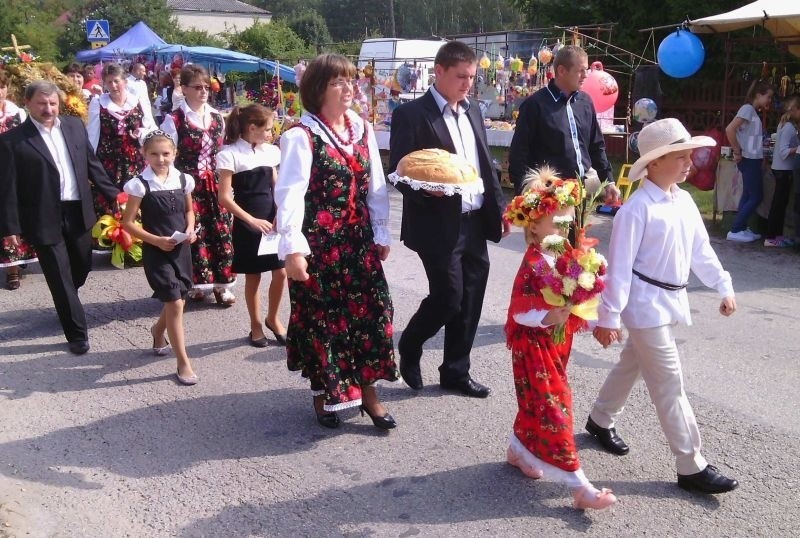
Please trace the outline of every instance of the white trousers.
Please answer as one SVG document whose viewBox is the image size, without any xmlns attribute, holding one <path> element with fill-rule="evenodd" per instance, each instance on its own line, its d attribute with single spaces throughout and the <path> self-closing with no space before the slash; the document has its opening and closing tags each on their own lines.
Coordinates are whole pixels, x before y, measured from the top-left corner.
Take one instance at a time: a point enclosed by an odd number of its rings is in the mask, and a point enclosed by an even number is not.
<svg viewBox="0 0 800 538">
<path fill-rule="evenodd" d="M 644 380 L 671 450 L 675 457 L 677 474 L 688 475 L 702 471 L 708 464 L 700 453 L 701 440 L 695 417 L 685 392 L 679 356 L 671 324 L 658 327 L 642 329 L 629 329 L 627 341 L 620 355 L 620 359 L 608 376 L 598 395 L 590 416 L 600 427 L 613 428 L 634 386 L 640 377 Z"/>
</svg>

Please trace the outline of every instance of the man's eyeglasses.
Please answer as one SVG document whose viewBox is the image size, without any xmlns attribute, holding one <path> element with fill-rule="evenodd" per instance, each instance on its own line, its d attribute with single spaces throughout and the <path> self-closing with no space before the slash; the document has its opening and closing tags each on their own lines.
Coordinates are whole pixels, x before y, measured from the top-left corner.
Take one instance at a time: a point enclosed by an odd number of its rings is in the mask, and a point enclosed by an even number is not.
<svg viewBox="0 0 800 538">
<path fill-rule="evenodd" d="M 351 79 L 341 79 L 333 82 L 329 83 L 329 86 L 336 87 L 340 89 L 342 89 L 346 87 L 348 87 L 352 88 L 355 82 Z"/>
<path fill-rule="evenodd" d="M 203 91 L 209 92 L 210 90 L 210 86 L 206 85 L 190 85 L 192 86 L 188 86 L 188 87 L 193 89 L 198 92 Z"/>
</svg>

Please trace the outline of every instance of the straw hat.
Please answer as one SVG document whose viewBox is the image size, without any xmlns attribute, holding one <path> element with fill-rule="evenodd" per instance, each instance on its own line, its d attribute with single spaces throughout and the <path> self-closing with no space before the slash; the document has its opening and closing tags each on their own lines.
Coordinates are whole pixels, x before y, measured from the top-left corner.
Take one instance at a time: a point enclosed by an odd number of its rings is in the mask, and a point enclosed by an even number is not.
<svg viewBox="0 0 800 538">
<path fill-rule="evenodd" d="M 674 118 L 667 118 L 656 121 L 645 126 L 640 132 L 638 139 L 638 148 L 641 156 L 632 166 L 628 176 L 632 182 L 640 179 L 645 175 L 647 166 L 650 162 L 669 153 L 702 147 L 711 147 L 716 145 L 716 141 L 712 138 L 707 136 L 698 136 L 692 137 L 680 121 Z"/>
</svg>

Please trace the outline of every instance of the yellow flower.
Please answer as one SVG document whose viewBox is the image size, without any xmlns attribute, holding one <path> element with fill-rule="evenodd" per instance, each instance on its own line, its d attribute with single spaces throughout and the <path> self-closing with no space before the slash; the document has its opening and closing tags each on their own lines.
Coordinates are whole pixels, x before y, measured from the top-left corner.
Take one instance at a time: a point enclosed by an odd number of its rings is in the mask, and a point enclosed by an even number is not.
<svg viewBox="0 0 800 538">
<path fill-rule="evenodd" d="M 593 249 L 590 249 L 578 258 L 578 262 L 584 271 L 592 273 L 597 273 L 601 265 L 605 264 L 605 258 Z"/>
</svg>

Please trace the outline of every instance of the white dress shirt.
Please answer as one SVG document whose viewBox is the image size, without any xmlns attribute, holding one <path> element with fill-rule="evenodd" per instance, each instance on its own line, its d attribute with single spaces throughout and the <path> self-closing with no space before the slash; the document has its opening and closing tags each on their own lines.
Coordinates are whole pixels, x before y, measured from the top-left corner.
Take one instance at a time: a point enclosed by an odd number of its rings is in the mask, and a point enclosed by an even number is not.
<svg viewBox="0 0 800 538">
<path fill-rule="evenodd" d="M 53 127 L 49 130 L 31 116 L 31 120 L 41 135 L 48 149 L 59 172 L 60 184 L 60 197 L 61 201 L 75 201 L 80 200 L 80 194 L 78 188 L 77 181 L 72 161 L 68 151 L 61 127 L 61 122 L 59 118 L 55 119 Z"/>
<path fill-rule="evenodd" d="M 233 144 L 223 146 L 216 156 L 217 162 L 217 170 L 221 169 L 230 171 L 235 174 L 241 172 L 251 170 L 258 167 L 265 166 L 275 168 L 279 166 L 281 157 L 279 148 L 273 144 L 265 143 L 259 144 L 255 146 L 241 138 Z"/>
<path fill-rule="evenodd" d="M 166 181 L 162 183 L 148 164 L 140 175 L 149 184 L 150 192 L 176 190 L 181 189 L 180 180 L 181 172 L 174 167 L 170 167 Z M 123 187 L 124 192 L 139 198 L 143 198 L 147 192 L 139 177 L 135 176 L 126 182 Z M 192 194 L 195 184 L 193 177 L 189 174 L 184 174 L 185 178 L 185 186 L 183 190 L 184 194 Z"/>
<path fill-rule="evenodd" d="M 212 113 L 220 113 L 206 102 L 198 113 L 192 110 L 184 100 L 178 108 L 184 112 L 186 120 L 199 129 L 207 130 L 211 124 L 212 118 Z M 177 128 L 171 114 L 167 114 L 160 128 L 171 137 L 176 144 L 179 142 L 178 137 Z M 224 119 L 223 121 L 223 133 L 224 131 Z M 207 132 L 204 137 L 208 136 Z"/>
<path fill-rule="evenodd" d="M 277 226 L 280 237 L 278 257 L 284 260 L 287 255 L 294 253 L 309 254 L 310 250 L 306 239 L 302 233 L 302 225 L 305 214 L 305 195 L 308 188 L 312 165 L 312 150 L 308 136 L 304 129 L 296 128 L 289 130 L 281 136 L 280 144 L 281 158 L 281 170 L 280 177 L 275 187 L 275 197 L 278 208 L 277 217 Z M 375 244 L 387 246 L 391 244 L 391 236 L 388 228 L 389 206 L 389 196 L 377 142 L 371 127 L 352 111 L 346 111 L 354 130 L 355 140 L 359 140 L 363 137 L 364 129 L 368 129 L 368 145 L 371 172 L 367 201 Z M 301 116 L 300 122 L 314 133 L 320 136 L 327 145 L 336 146 L 326 133 L 308 112 Z M 351 155 L 354 146 L 350 145 L 340 147 Z"/>
<path fill-rule="evenodd" d="M 430 91 L 436 102 L 446 124 L 456 149 L 456 153 L 464 158 L 475 167 L 481 176 L 481 169 L 478 154 L 477 144 L 474 131 L 467 115 L 467 111 L 470 105 L 468 101 L 458 103 L 457 117 L 453 114 L 453 110 L 442 95 L 436 90 L 435 86 L 430 86 Z M 465 192 L 462 196 L 462 212 L 479 209 L 483 204 L 483 194 L 478 193 L 472 194 Z"/>
<path fill-rule="evenodd" d="M 150 101 L 150 97 L 146 81 L 138 79 L 132 75 L 127 76 L 127 90 L 134 93 L 139 97 L 143 104 L 143 106 L 151 106 Z"/>
<path fill-rule="evenodd" d="M 90 143 L 96 153 L 99 142 L 101 125 L 100 124 L 100 111 L 101 107 L 105 109 L 115 118 L 120 121 L 133 109 L 140 103 L 138 95 L 132 92 L 127 92 L 126 101 L 120 106 L 113 102 L 108 94 L 103 94 L 92 99 L 89 105 L 88 115 L 89 119 L 87 127 Z M 142 142 L 146 134 L 156 129 L 156 125 L 152 115 L 152 111 L 149 103 L 141 102 L 142 113 L 143 113 L 142 124 L 139 137 L 139 142 Z"/>
<path fill-rule="evenodd" d="M 24 122 L 27 116 L 24 109 L 19 108 L 16 104 L 8 100 L 6 100 L 0 103 L 0 124 L 4 123 L 7 119 L 15 116 L 19 114 L 20 119 L 20 123 Z"/>
<path fill-rule="evenodd" d="M 700 213 L 690 195 L 674 184 L 667 193 L 647 178 L 615 216 L 609 248 L 607 276 L 599 310 L 598 326 L 608 328 L 620 328 L 620 321 L 630 328 L 652 328 L 680 323 L 691 325 L 691 317 L 686 289 L 670 291 L 645 282 L 632 273 L 633 269 L 650 278 L 667 284 L 682 285 L 688 281 L 690 270 L 707 286 L 716 290 L 722 298 L 734 295 L 730 274 L 723 269 L 712 247 Z"/>
</svg>

